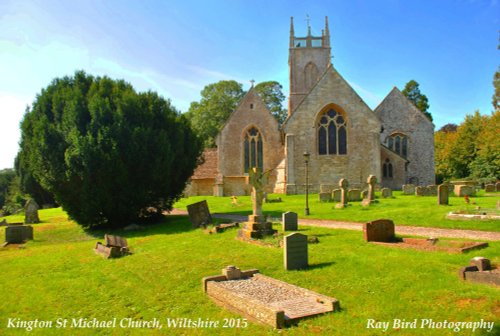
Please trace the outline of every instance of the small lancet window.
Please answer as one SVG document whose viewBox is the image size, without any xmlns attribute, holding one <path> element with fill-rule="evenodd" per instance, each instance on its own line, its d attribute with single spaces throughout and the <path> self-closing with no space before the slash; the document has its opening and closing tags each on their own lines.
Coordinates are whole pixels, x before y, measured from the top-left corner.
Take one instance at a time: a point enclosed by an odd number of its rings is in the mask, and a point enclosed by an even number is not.
<svg viewBox="0 0 500 336">
<path fill-rule="evenodd" d="M 392 178 L 393 176 L 393 168 L 392 164 L 389 159 L 386 159 L 383 165 L 383 170 L 382 174 L 384 178 Z"/>
</svg>

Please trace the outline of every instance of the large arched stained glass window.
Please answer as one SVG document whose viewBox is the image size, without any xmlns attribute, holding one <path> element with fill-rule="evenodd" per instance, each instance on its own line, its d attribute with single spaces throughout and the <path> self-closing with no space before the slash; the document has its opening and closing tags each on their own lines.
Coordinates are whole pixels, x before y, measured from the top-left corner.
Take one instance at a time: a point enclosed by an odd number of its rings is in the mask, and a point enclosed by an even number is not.
<svg viewBox="0 0 500 336">
<path fill-rule="evenodd" d="M 263 172 L 263 143 L 262 138 L 259 131 L 254 127 L 250 127 L 247 131 L 244 138 L 244 172 L 247 174 L 250 168 L 257 167 Z"/>
<path fill-rule="evenodd" d="M 332 108 L 330 108 L 320 116 L 318 124 L 318 151 L 319 155 L 336 154 L 342 155 L 347 154 L 347 140 L 346 121 L 343 115 Z"/>
</svg>

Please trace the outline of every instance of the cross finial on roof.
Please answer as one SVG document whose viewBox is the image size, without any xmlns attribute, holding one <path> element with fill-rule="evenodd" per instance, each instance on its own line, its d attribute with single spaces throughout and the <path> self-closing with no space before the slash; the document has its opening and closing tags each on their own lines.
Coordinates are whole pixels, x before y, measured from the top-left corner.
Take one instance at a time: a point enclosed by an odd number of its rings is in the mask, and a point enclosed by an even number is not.
<svg viewBox="0 0 500 336">
<path fill-rule="evenodd" d="M 305 20 L 307 24 L 308 30 L 308 35 L 312 34 L 311 33 L 310 20 L 309 14 L 306 14 L 306 20 Z"/>
<path fill-rule="evenodd" d="M 251 88 L 255 87 L 254 86 L 255 80 L 251 79 L 249 82 L 251 83 Z"/>
</svg>

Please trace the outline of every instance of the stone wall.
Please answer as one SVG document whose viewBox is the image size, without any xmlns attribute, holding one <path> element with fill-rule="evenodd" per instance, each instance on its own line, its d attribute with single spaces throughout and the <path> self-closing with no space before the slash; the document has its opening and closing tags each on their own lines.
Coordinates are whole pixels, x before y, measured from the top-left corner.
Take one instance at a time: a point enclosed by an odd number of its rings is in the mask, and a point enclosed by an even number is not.
<svg viewBox="0 0 500 336">
<path fill-rule="evenodd" d="M 338 185 L 340 178 L 346 178 L 352 188 L 361 188 L 369 174 L 376 175 L 380 180 L 380 143 L 379 139 L 380 125 L 378 118 L 334 68 L 330 66 L 326 72 L 315 86 L 284 124 L 283 129 L 286 134 L 285 149 L 286 154 L 287 194 L 304 193 L 305 179 L 305 166 L 303 154 L 306 150 L 310 153 L 309 174 L 309 182 L 311 192 L 319 193 L 320 185 Z M 317 125 L 319 114 L 323 112 L 328 106 L 332 106 L 340 112 L 345 113 L 347 124 L 347 155 L 318 155 Z"/>
<path fill-rule="evenodd" d="M 395 87 L 375 110 L 382 123 L 383 131 L 380 135 L 380 140 L 383 145 L 387 146 L 388 137 L 395 133 L 402 133 L 408 137 L 408 151 L 407 160 L 409 161 L 407 173 L 407 180 L 403 183 L 411 183 L 417 185 L 430 185 L 435 183 L 434 162 L 434 124 L 426 118 L 424 114 L 419 110 Z"/>
</svg>

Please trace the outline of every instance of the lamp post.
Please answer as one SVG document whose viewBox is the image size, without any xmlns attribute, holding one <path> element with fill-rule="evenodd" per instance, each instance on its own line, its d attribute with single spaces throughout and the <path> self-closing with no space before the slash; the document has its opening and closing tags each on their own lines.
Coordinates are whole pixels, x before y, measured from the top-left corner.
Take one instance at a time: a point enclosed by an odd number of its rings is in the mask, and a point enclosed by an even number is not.
<svg viewBox="0 0 500 336">
<path fill-rule="evenodd" d="M 307 216 L 311 213 L 309 212 L 308 197 L 308 166 L 310 154 L 310 153 L 306 151 L 303 153 L 305 165 L 305 190 L 306 200 L 305 215 Z"/>
</svg>

